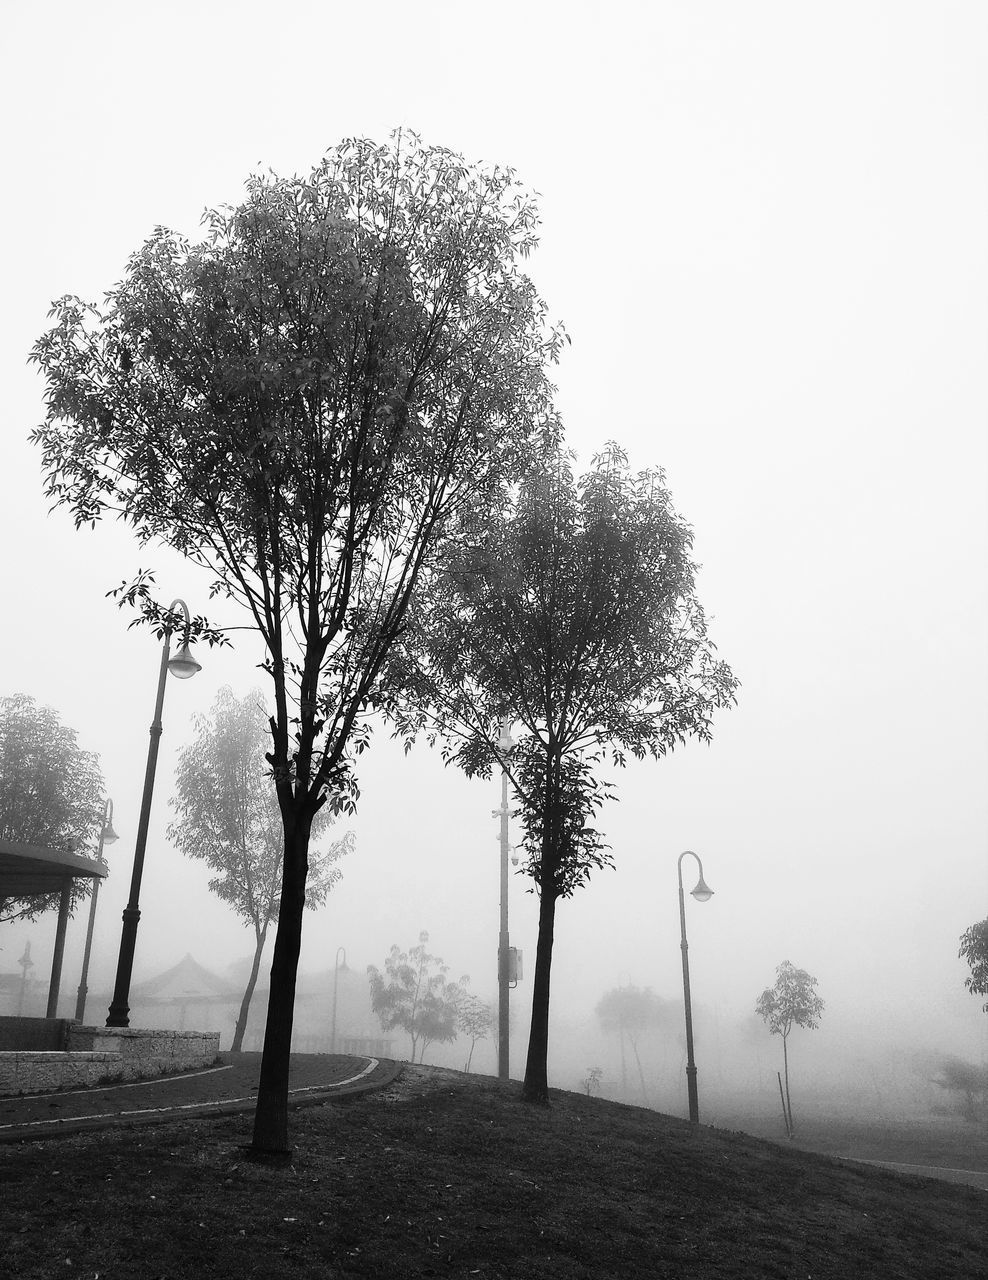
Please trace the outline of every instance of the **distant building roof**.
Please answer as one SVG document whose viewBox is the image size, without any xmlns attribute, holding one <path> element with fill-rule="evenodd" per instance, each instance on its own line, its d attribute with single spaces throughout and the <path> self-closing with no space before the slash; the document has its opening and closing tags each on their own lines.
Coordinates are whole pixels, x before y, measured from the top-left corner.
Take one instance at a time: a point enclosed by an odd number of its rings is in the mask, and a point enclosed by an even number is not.
<svg viewBox="0 0 988 1280">
<path fill-rule="evenodd" d="M 132 987 L 131 994 L 133 999 L 177 1002 L 208 1001 L 233 998 L 241 994 L 237 988 L 224 979 L 205 969 L 188 953 L 178 964 L 156 976 Z"/>
</svg>

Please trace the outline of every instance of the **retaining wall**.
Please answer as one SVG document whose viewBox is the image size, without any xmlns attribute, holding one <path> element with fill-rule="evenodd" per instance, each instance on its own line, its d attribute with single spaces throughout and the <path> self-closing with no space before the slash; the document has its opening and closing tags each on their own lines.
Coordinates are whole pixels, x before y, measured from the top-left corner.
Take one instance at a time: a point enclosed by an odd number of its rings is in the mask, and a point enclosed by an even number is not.
<svg viewBox="0 0 988 1280">
<path fill-rule="evenodd" d="M 0 1052 L 0 1096 L 84 1087 L 96 1084 L 147 1079 L 210 1065 L 217 1059 L 219 1051 L 219 1032 L 204 1032 L 95 1027 L 70 1024 L 67 1035 L 67 1052 L 30 1050 Z"/>
</svg>

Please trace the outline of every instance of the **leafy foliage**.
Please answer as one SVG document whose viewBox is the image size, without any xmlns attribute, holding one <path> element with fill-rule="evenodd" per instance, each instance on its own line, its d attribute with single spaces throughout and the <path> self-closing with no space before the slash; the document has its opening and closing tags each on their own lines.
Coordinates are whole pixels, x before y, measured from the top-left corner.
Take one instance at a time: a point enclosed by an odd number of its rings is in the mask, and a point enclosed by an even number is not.
<svg viewBox="0 0 988 1280">
<path fill-rule="evenodd" d="M 55 710 L 37 704 L 33 698 L 20 694 L 0 697 L 0 839 L 55 849 L 67 849 L 89 858 L 97 857 L 103 815 L 104 785 L 97 754 L 79 749 L 76 732 L 62 724 Z M 56 892 L 0 901 L 0 914 L 4 920 L 31 919 L 59 905 L 60 893 Z M 70 912 L 92 892 L 89 879 L 74 879 L 71 886 Z"/>
<path fill-rule="evenodd" d="M 210 716 L 194 716 L 195 740 L 180 753 L 176 777 L 176 790 L 171 802 L 177 819 L 168 826 L 168 838 L 185 856 L 204 861 L 214 873 L 209 889 L 225 902 L 254 930 L 255 952 L 232 1047 L 239 1051 L 269 925 L 278 918 L 285 837 L 278 802 L 265 756 L 268 729 L 262 694 L 258 690 L 238 700 L 227 685 L 218 691 Z M 305 906 L 315 909 L 323 904 L 332 885 L 340 878 L 339 858 L 353 849 L 353 836 L 350 831 L 321 852 L 309 848 Z M 313 818 L 312 835 L 317 840 L 334 820 L 325 808 Z"/>
<path fill-rule="evenodd" d="M 969 927 L 961 937 L 959 956 L 967 961 L 971 971 L 969 976 L 965 978 L 965 986 L 971 993 L 988 996 L 988 918 Z M 982 1007 L 988 1013 L 988 1000 Z"/>
<path fill-rule="evenodd" d="M 351 811 L 358 795 L 354 761 L 365 746 L 383 664 L 402 627 L 409 603 L 434 566 L 440 534 L 466 504 L 482 514 L 527 467 L 533 450 L 559 437 L 545 365 L 558 356 L 565 334 L 546 325 L 544 305 L 519 264 L 536 244 L 537 207 L 509 169 L 468 166 L 459 155 L 399 132 L 385 147 L 360 139 L 343 142 L 307 177 L 254 176 L 241 205 L 207 212 L 198 244 L 160 227 L 129 261 L 124 279 L 98 307 L 67 296 L 54 306 L 52 328 L 34 345 L 33 358 L 47 378 L 47 420 L 32 436 L 42 449 L 48 496 L 71 509 L 79 526 L 117 511 L 144 543 L 161 540 L 207 570 L 216 593 L 241 605 L 263 641 L 274 693 L 269 756 L 285 829 L 285 869 L 255 1128 L 256 1150 L 286 1150 L 288 1066 L 310 823 L 321 806 Z M 153 627 L 163 623 L 145 573 L 120 591 Z M 211 639 L 204 620 L 193 637 Z"/>
<path fill-rule="evenodd" d="M 213 573 L 215 590 L 244 604 L 265 641 L 276 686 L 283 668 L 296 692 L 299 751 L 290 756 L 287 731 L 275 741 L 276 769 L 312 801 L 356 794 L 344 751 L 442 523 L 467 500 L 480 504 L 525 465 L 532 439 L 556 431 L 543 364 L 558 353 L 563 333 L 544 329 L 544 306 L 515 262 L 535 245 L 536 207 L 509 170 L 473 171 L 451 152 L 400 135 L 391 148 L 353 140 L 332 151 L 308 178 L 253 177 L 242 206 L 207 212 L 204 239 L 197 245 L 161 227 L 129 261 L 126 277 L 98 308 L 67 296 L 53 310 L 55 324 L 32 351 L 48 382 L 48 421 L 33 434 L 43 451 L 48 495 L 71 508 L 79 525 L 118 510 L 145 543 L 161 539 Z M 146 619 L 160 626 L 162 611 L 140 587 L 135 588 Z M 310 766 L 308 736 L 322 734 L 325 747 Z"/>
<path fill-rule="evenodd" d="M 557 896 L 568 896 L 612 857 L 588 822 L 610 791 L 593 773 L 607 752 L 621 766 L 629 755 L 658 757 L 691 735 L 709 739 L 713 709 L 732 703 L 738 681 L 716 657 L 694 589 L 690 529 L 673 511 L 660 469 L 631 474 L 624 453 L 612 443 L 578 482 L 572 475 L 569 454 L 553 453 L 528 475 L 494 525 L 467 521 L 447 550 L 446 572 L 415 612 L 413 638 L 394 659 L 395 687 L 405 690 L 404 702 L 388 707 L 407 739 L 424 730 L 469 775 L 487 776 L 495 764 L 507 766 L 520 803 L 530 877 Z M 521 726 L 521 739 L 508 760 L 498 748 L 497 726 L 504 714 Z"/>
<path fill-rule="evenodd" d="M 466 996 L 465 987 L 469 980 L 465 975 L 457 984 L 447 979 L 449 970 L 442 960 L 427 951 L 428 933 L 422 932 L 418 944 L 404 953 L 395 943 L 385 961 L 384 974 L 374 966 L 368 966 L 372 1006 L 384 1030 L 399 1028 L 405 1031 L 411 1038 L 411 1062 L 422 1061 L 427 1047 L 432 1042 L 451 1042 L 456 1039 L 461 1026 L 461 1010 Z"/>
<path fill-rule="evenodd" d="M 650 1030 L 657 1030 L 670 1024 L 673 1004 L 659 996 L 650 988 L 642 988 L 630 985 L 612 989 L 603 996 L 596 1006 L 596 1015 L 603 1030 L 610 1033 L 626 1034 L 633 1039 Z"/>
<path fill-rule="evenodd" d="M 777 967 L 774 987 L 765 989 L 756 1002 L 756 1012 L 764 1019 L 772 1034 L 779 1034 L 785 1040 L 795 1026 L 811 1029 L 816 1029 L 825 1006 L 823 1000 L 816 994 L 817 980 L 806 971 L 795 967 L 786 960 Z"/>
</svg>

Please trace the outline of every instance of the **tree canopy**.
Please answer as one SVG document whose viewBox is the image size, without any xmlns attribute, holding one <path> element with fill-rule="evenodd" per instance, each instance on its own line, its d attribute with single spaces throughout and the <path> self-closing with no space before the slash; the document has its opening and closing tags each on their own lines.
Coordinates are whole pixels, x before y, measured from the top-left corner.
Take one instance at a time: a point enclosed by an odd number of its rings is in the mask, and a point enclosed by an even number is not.
<svg viewBox="0 0 988 1280">
<path fill-rule="evenodd" d="M 569 454 L 549 453 L 525 478 L 494 520 L 464 520 L 446 550 L 445 570 L 416 608 L 406 644 L 392 653 L 393 689 L 403 694 L 388 707 L 401 733 L 410 738 L 422 731 L 470 775 L 487 773 L 498 762 L 510 772 L 524 835 L 525 867 L 540 893 L 540 938 L 536 961 L 526 1097 L 545 1101 L 549 970 L 555 902 L 585 883 L 594 869 L 611 864 L 611 854 L 592 822 L 609 789 L 596 770 L 605 757 L 622 766 L 628 756 L 657 758 L 689 737 L 710 738 L 713 711 L 732 702 L 737 682 L 726 664 L 717 659 L 696 594 L 691 529 L 675 512 L 660 469 L 632 473 L 621 449 L 612 443 L 577 480 Z M 510 755 L 497 745 L 502 716 L 513 722 L 520 734 Z"/>
<path fill-rule="evenodd" d="M 960 940 L 959 957 L 966 960 L 970 968 L 970 974 L 964 979 L 965 987 L 973 994 L 988 996 L 988 918 L 967 928 Z M 984 1010 L 988 1013 L 988 1000 L 983 1005 Z"/>
<path fill-rule="evenodd" d="M 194 740 L 181 751 L 176 769 L 176 788 L 171 803 L 177 817 L 168 827 L 168 838 L 185 856 L 203 861 L 214 873 L 209 889 L 230 906 L 254 931 L 255 949 L 231 1048 L 240 1051 L 268 928 L 278 917 L 283 847 L 282 817 L 265 755 L 269 732 L 262 693 L 256 690 L 239 700 L 227 685 L 219 690 L 209 716 L 193 716 Z M 309 849 L 305 907 L 315 909 L 323 904 L 333 884 L 340 878 L 339 858 L 353 849 L 353 834 L 349 832 L 321 850 Z M 311 835 L 316 841 L 331 827 L 335 816 L 324 807 L 314 816 Z"/>
<path fill-rule="evenodd" d="M 656 994 L 651 988 L 641 988 L 631 984 L 607 991 L 596 1006 L 596 1015 L 603 1030 L 619 1037 L 622 1059 L 622 1086 L 626 1088 L 624 1065 L 624 1038 L 628 1039 L 635 1057 L 644 1104 L 649 1106 L 649 1097 L 639 1050 L 639 1040 L 644 1033 L 669 1026 L 672 1015 L 672 1003 Z"/>
<path fill-rule="evenodd" d="M 79 526 L 116 510 L 144 543 L 163 541 L 208 571 L 214 592 L 240 604 L 264 642 L 273 692 L 270 759 L 284 825 L 283 883 L 254 1135 L 255 1152 L 286 1152 L 288 1065 L 310 823 L 318 808 L 351 809 L 358 793 L 353 761 L 364 745 L 383 665 L 416 590 L 434 565 L 440 534 L 467 504 L 482 512 L 527 468 L 533 452 L 559 436 L 545 364 L 557 357 L 565 334 L 546 325 L 545 307 L 520 264 L 536 244 L 537 205 L 509 168 L 470 166 L 459 155 L 400 132 L 384 147 L 357 138 L 340 144 L 306 177 L 253 176 L 242 204 L 207 212 L 200 242 L 161 228 L 130 258 L 124 278 L 99 307 L 65 296 L 32 354 L 47 379 L 47 421 L 33 433 L 42 450 L 48 496 L 70 508 Z M 121 591 L 153 625 L 167 624 L 145 571 Z M 199 616 L 191 638 L 221 639 Z"/>
<path fill-rule="evenodd" d="M 20 843 L 69 850 L 93 859 L 97 856 L 103 819 L 104 785 L 97 754 L 80 749 L 75 731 L 62 724 L 56 711 L 23 694 L 0 697 L 0 838 Z M 48 894 L 0 900 L 0 920 L 31 919 L 59 905 L 59 891 Z M 71 882 L 70 912 L 92 892 L 90 880 L 78 877 Z"/>
<path fill-rule="evenodd" d="M 449 968 L 441 959 L 427 952 L 428 932 L 422 932 L 417 945 L 405 952 L 393 945 L 385 962 L 384 973 L 374 966 L 368 966 L 372 1006 L 385 1030 L 400 1028 L 409 1035 L 411 1042 L 411 1062 L 423 1061 L 426 1048 L 432 1042 L 451 1042 L 457 1038 L 461 1022 L 461 1010 L 469 977 L 464 976 L 455 984 L 447 979 Z"/>
</svg>

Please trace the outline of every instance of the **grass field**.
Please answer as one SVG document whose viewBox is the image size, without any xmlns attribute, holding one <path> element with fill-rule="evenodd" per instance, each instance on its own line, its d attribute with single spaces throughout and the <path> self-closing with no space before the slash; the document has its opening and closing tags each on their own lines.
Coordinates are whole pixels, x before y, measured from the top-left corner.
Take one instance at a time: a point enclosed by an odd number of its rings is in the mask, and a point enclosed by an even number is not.
<svg viewBox="0 0 988 1280">
<path fill-rule="evenodd" d="M 0 1147 L 0 1177 L 3 1183 L 0 1275 L 23 1280 L 81 1276 L 89 1280 L 210 1280 L 228 1277 L 408 1278 L 430 1276 L 512 1280 L 705 1279 L 894 1280 L 907 1277 L 983 1280 L 988 1273 L 988 1192 L 846 1163 L 741 1133 L 698 1128 L 660 1114 L 568 1093 L 554 1093 L 551 1109 L 531 1109 L 520 1102 L 517 1085 L 416 1066 L 385 1091 L 292 1113 L 295 1159 L 290 1168 L 272 1169 L 245 1160 L 241 1146 L 250 1134 L 247 1116 L 120 1130 Z"/>
</svg>

